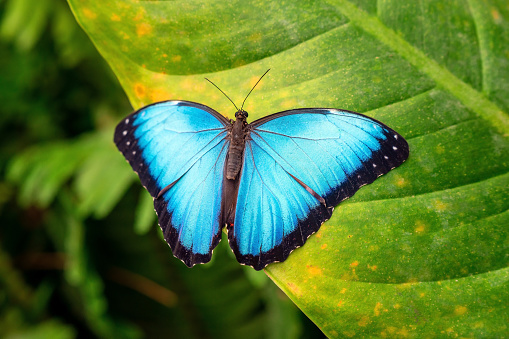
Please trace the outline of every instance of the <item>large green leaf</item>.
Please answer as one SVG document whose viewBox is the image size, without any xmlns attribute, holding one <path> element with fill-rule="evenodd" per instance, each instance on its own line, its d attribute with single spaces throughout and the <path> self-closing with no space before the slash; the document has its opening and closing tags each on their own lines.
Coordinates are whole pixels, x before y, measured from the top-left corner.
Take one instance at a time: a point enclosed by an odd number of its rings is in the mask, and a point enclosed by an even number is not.
<svg viewBox="0 0 509 339">
<path fill-rule="evenodd" d="M 509 277 L 507 247 L 509 191 L 509 10 L 504 1 L 491 0 L 449 1 L 430 0 L 417 2 L 344 0 L 315 2 L 221 1 L 123 1 L 68 0 L 75 16 L 114 71 L 135 108 L 164 99 L 183 99 L 202 102 L 232 117 L 234 111 L 228 101 L 202 78 L 207 75 L 238 103 L 266 68 L 273 69 L 247 101 L 246 107 L 253 119 L 281 110 L 296 107 L 334 107 L 359 111 L 383 121 L 407 138 L 411 151 L 409 161 L 360 191 L 354 197 L 339 206 L 330 220 L 284 263 L 270 265 L 265 271 L 328 336 L 433 337 L 507 337 Z"/>
</svg>

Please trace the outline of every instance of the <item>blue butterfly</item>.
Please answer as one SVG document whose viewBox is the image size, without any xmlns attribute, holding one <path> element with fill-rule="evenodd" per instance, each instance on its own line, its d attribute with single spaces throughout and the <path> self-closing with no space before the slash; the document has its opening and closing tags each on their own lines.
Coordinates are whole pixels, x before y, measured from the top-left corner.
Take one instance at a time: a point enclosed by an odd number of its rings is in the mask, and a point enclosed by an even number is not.
<svg viewBox="0 0 509 339">
<path fill-rule="evenodd" d="M 229 120 L 211 108 L 198 103 L 186 101 L 164 101 L 141 108 L 120 122 L 116 128 L 114 141 L 153 198 L 161 229 L 174 255 L 190 267 L 210 261 L 213 250 L 220 241 L 222 228 L 227 227 L 229 243 L 239 262 L 260 270 L 270 263 L 283 261 L 326 221 L 331 217 L 334 206 L 353 195 L 358 189 L 403 163 L 409 156 L 409 146 L 402 136 L 379 121 L 351 111 L 325 108 L 306 108 L 284 111 L 247 123 L 248 113 L 241 108 L 235 114 L 236 120 Z"/>
</svg>

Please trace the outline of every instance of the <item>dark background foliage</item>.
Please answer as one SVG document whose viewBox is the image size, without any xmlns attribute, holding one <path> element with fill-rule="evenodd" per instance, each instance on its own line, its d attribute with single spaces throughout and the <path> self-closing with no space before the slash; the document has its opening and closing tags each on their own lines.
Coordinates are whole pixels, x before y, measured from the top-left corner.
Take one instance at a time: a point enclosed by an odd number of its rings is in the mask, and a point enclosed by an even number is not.
<svg viewBox="0 0 509 339">
<path fill-rule="evenodd" d="M 139 184 L 133 185 L 127 191 L 115 192 L 115 181 L 128 180 L 135 182 L 134 177 L 120 178 L 110 175 L 94 172 L 94 164 L 106 160 L 95 146 L 99 138 L 110 138 L 114 123 L 132 110 L 114 75 L 75 21 L 64 0 L 8 0 L 0 3 L 0 336 L 10 338 L 85 338 L 89 337 L 116 338 L 174 338 L 189 337 L 212 338 L 216 337 L 271 338 L 317 337 L 324 336 L 264 274 L 239 266 L 223 242 L 216 250 L 211 264 L 189 269 L 172 256 L 168 246 L 163 242 L 152 215 L 142 216 L 141 227 L 132 228 L 136 210 L 143 193 Z M 102 187 L 88 187 L 90 177 L 105 177 Z"/>
</svg>

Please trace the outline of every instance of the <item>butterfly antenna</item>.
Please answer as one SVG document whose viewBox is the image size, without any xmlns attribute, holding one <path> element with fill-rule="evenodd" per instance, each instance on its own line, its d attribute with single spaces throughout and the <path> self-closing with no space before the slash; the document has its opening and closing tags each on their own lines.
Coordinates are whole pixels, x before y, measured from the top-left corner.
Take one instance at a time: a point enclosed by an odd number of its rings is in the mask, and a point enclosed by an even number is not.
<svg viewBox="0 0 509 339">
<path fill-rule="evenodd" d="M 262 79 L 270 70 L 269 68 L 260 78 L 253 87 L 248 94 L 244 100 L 242 104 L 241 109 L 241 111 L 243 107 L 245 102 L 251 93 L 257 85 Z"/>
<path fill-rule="evenodd" d="M 210 80 L 207 78 L 204 79 L 208 81 L 212 84 L 212 85 L 216 87 L 228 100 L 232 103 L 237 110 L 238 112 L 239 110 L 235 104 L 221 89 Z"/>
</svg>

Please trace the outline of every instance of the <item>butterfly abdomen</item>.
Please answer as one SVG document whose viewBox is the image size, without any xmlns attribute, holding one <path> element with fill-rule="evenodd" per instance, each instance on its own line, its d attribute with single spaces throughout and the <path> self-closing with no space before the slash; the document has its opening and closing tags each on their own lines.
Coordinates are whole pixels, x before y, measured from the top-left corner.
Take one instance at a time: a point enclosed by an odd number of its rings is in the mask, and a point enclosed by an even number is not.
<svg viewBox="0 0 509 339">
<path fill-rule="evenodd" d="M 240 146 L 241 145 L 235 145 L 232 143 L 229 148 L 227 164 L 227 179 L 231 180 L 235 179 L 240 171 L 242 164 L 242 158 L 244 147 L 244 145 Z"/>
<path fill-rule="evenodd" d="M 245 137 L 247 132 L 245 128 L 247 124 L 245 120 L 245 116 L 241 115 L 243 116 L 238 116 L 231 129 L 229 134 L 230 142 L 226 166 L 226 175 L 227 179 L 234 180 L 238 175 L 242 166 L 243 156 L 244 151 L 245 147 Z"/>
</svg>

